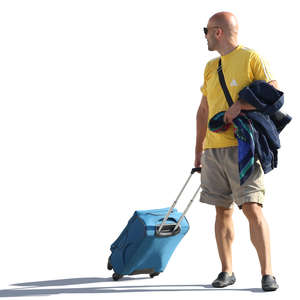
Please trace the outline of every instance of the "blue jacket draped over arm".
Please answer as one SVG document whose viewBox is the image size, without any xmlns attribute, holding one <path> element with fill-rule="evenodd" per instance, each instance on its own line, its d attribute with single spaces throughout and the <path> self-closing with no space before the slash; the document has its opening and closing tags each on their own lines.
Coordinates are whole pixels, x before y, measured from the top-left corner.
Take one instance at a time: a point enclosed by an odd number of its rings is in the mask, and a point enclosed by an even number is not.
<svg viewBox="0 0 300 300">
<path fill-rule="evenodd" d="M 279 109 L 284 105 L 284 93 L 264 81 L 258 80 L 260 81 L 255 81 L 243 89 L 239 93 L 239 98 L 254 106 L 257 110 L 243 111 L 252 122 L 254 128 L 253 133 L 255 145 L 255 151 L 261 163 L 264 173 L 267 173 L 278 166 L 278 150 L 280 146 L 279 134 L 292 119 L 289 115 L 282 113 Z"/>
</svg>

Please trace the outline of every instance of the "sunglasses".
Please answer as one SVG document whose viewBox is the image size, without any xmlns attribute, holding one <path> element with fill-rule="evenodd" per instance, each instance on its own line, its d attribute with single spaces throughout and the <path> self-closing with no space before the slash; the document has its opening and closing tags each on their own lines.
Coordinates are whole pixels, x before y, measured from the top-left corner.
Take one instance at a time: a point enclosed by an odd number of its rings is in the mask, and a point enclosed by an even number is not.
<svg viewBox="0 0 300 300">
<path fill-rule="evenodd" d="M 220 26 L 214 26 L 210 27 L 204 27 L 203 30 L 205 35 L 209 34 L 208 33 L 208 30 L 214 28 L 220 28 Z"/>
</svg>

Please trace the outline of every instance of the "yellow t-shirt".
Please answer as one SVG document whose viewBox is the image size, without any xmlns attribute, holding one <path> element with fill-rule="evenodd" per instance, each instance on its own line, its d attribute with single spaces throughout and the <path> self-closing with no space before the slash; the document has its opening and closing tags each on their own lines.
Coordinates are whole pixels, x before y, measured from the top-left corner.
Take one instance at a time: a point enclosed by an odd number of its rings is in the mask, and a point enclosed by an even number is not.
<svg viewBox="0 0 300 300">
<path fill-rule="evenodd" d="M 256 80 L 263 80 L 267 82 L 273 80 L 266 64 L 260 56 L 254 51 L 239 45 L 238 47 L 228 54 L 221 57 L 222 63 L 222 68 L 224 75 L 226 84 L 232 98 L 233 102 L 237 101 L 239 91 Z M 226 111 L 229 107 L 220 84 L 217 70 L 219 61 L 219 57 L 208 62 L 205 69 L 204 76 L 204 83 L 201 89 L 203 95 L 207 97 L 208 106 L 209 110 L 208 119 L 209 120 L 216 114 L 221 111 Z M 204 149 L 211 148 L 219 148 L 237 146 L 238 144 L 237 140 L 234 136 L 233 126 L 231 125 L 227 131 L 215 133 L 208 129 L 204 143 Z"/>
</svg>

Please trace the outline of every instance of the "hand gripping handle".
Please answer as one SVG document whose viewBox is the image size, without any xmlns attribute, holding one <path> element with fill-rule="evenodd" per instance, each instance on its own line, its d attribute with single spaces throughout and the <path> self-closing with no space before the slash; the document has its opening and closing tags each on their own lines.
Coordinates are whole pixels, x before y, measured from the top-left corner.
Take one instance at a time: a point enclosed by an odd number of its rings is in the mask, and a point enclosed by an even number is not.
<svg viewBox="0 0 300 300">
<path fill-rule="evenodd" d="M 195 174 L 193 173 L 197 172 L 201 173 L 201 167 L 196 167 L 198 168 L 194 168 L 191 170 L 191 174 Z"/>
</svg>

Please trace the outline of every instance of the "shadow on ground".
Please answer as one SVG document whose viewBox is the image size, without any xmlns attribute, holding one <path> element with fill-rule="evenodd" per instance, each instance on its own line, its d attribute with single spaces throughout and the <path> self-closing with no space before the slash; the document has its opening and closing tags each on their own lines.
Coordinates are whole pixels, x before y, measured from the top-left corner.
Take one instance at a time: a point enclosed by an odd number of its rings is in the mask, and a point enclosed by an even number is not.
<svg viewBox="0 0 300 300">
<path fill-rule="evenodd" d="M 0 297 L 15 297 L 38 296 L 45 296 L 63 294 L 96 294 L 119 293 L 131 293 L 154 292 L 191 292 L 228 291 L 233 292 L 235 291 L 240 292 L 242 291 L 256 293 L 262 293 L 262 289 L 258 288 L 235 289 L 231 288 L 221 289 L 212 288 L 211 285 L 206 284 L 184 285 L 124 285 L 120 285 L 116 282 L 113 281 L 111 277 L 107 278 L 102 278 L 92 277 L 90 278 L 78 278 L 62 279 L 46 281 L 42 281 L 21 283 L 18 283 L 11 285 L 19 288 L 0 290 Z M 99 283 L 103 283 L 114 282 L 116 285 L 101 287 L 91 287 L 49 288 L 50 287 L 91 284 Z M 124 277 L 121 282 L 128 281 L 146 279 L 145 277 L 139 278 Z"/>
</svg>

